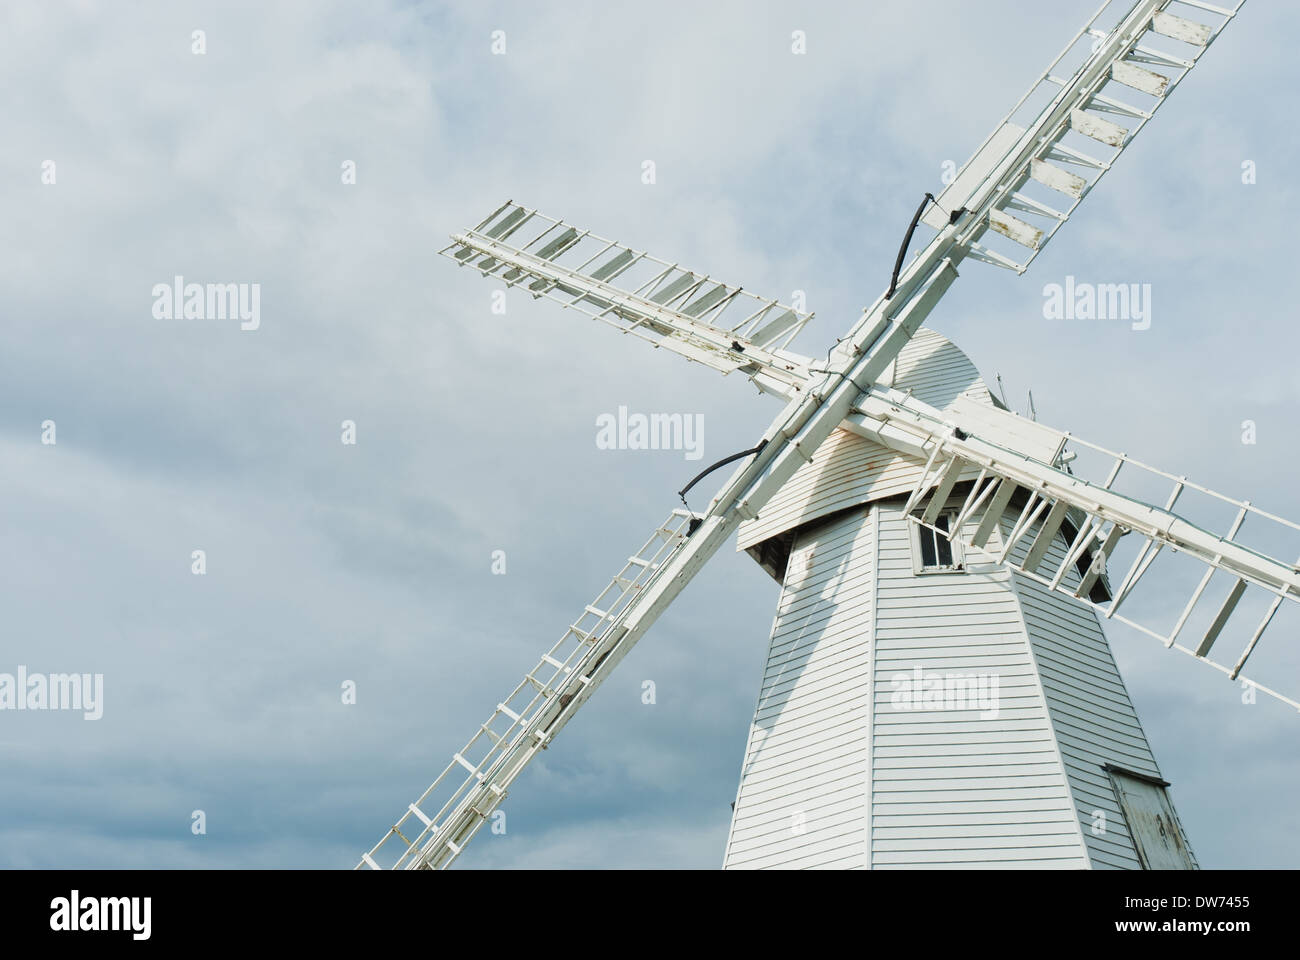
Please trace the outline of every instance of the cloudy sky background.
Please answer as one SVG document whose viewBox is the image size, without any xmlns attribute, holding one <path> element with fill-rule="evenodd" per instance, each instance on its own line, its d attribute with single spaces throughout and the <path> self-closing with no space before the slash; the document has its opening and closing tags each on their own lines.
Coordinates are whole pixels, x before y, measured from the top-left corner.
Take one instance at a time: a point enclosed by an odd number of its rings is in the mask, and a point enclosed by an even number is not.
<svg viewBox="0 0 1300 960">
<path fill-rule="evenodd" d="M 511 199 L 773 297 L 804 289 L 816 316 L 794 347 L 819 354 L 884 287 L 906 221 L 947 160 L 960 164 L 1094 8 L 1093 0 L 1045 3 L 702 4 L 7 3 L 0 14 L 0 111 L 9 120 L 0 157 L 0 602 L 0 670 L 103 672 L 104 719 L 57 713 L 0 713 L 0 866 L 352 867 L 675 503 L 675 491 L 700 468 L 679 452 L 597 450 L 595 417 L 618 409 L 703 414 L 705 463 L 751 445 L 778 409 L 749 386 L 512 291 L 504 317 L 490 312 L 492 284 L 433 255 L 447 236 Z M 1257 2 L 1246 8 L 1025 277 L 971 263 L 929 323 L 957 342 L 1018 409 L 1031 388 L 1041 420 L 1299 519 L 1293 436 L 1299 402 L 1293 281 L 1295 127 L 1278 121 L 1300 69 L 1281 38 L 1295 34 L 1300 11 Z M 472 866 L 713 867 L 719 865 L 778 587 L 747 557 L 724 549 L 510 795 L 506 836 L 483 835 L 464 860 Z M 1117 660 L 1203 866 L 1297 867 L 1297 716 L 1274 701 L 1247 707 L 1224 677 L 1118 625 L 1109 629 Z M 155 320 L 150 288 L 179 274 L 193 281 L 261 283 L 261 329 L 244 333 L 235 321 Z M 1043 286 L 1065 278 L 1153 285 L 1153 325 L 1043 319 Z M 193 549 L 207 551 L 207 576 L 189 573 Z M 343 419 L 358 423 L 357 446 L 339 443 Z M 507 55 L 490 54 L 491 31 L 506 31 Z M 1257 421 L 1258 444 L 1241 444 L 1242 420 Z M 39 443 L 45 419 L 57 421 L 57 446 Z M 789 53 L 794 29 L 807 32 L 807 55 Z M 342 681 L 356 681 L 357 705 L 340 703 Z M 656 681 L 658 703 L 641 704 L 642 680 Z M 191 835 L 194 809 L 206 811 L 207 835 Z M 496 549 L 507 552 L 508 574 L 489 572 Z M 1242 161 L 1257 163 L 1258 183 L 1241 184 Z M 193 30 L 206 31 L 206 55 L 191 54 Z M 339 182 L 345 160 L 356 161 L 357 184 Z M 44 161 L 56 161 L 57 184 L 41 184 Z M 656 162 L 657 183 L 640 182 L 645 159 Z"/>
</svg>

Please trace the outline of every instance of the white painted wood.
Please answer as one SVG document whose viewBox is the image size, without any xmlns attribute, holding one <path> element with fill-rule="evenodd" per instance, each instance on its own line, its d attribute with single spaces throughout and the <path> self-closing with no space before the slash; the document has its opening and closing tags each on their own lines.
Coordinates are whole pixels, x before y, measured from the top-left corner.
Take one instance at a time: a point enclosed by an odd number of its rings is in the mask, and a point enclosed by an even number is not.
<svg viewBox="0 0 1300 960">
<path fill-rule="evenodd" d="M 737 525 L 739 516 L 753 518 L 808 458 L 808 450 L 818 451 L 859 402 L 865 390 L 873 390 L 888 366 L 903 367 L 899 353 L 956 277 L 956 265 L 966 256 L 1023 272 L 1032 256 L 1022 265 L 979 246 L 969 224 L 989 224 L 1037 251 L 1069 213 L 1049 213 L 1059 221 L 1047 235 L 993 207 L 1007 203 L 1007 185 L 1023 183 L 1033 163 L 1045 158 L 1078 163 L 1102 175 L 1111 163 L 1091 159 L 1060 142 L 1062 124 L 1068 113 L 1074 130 L 1121 148 L 1129 131 L 1081 111 L 1091 101 L 1121 110 L 1139 119 L 1133 132 L 1139 130 L 1150 114 L 1109 101 L 1096 92 L 1108 69 L 1133 50 L 1134 41 L 1147 27 L 1194 44 L 1207 45 L 1224 25 L 1206 27 L 1160 11 L 1169 0 L 1135 0 L 1127 14 L 1107 32 L 1096 28 L 1098 14 L 1074 37 L 1096 36 L 1093 52 L 1065 79 L 1052 72 L 1073 47 L 1073 40 L 979 148 L 965 175 L 981 169 L 969 192 L 965 222 L 957 216 L 891 282 L 890 291 L 876 301 L 828 354 L 828 368 L 818 390 L 802 394 L 812 371 L 793 371 L 794 357 L 767 340 L 769 333 L 776 340 L 792 309 L 762 327 L 749 347 L 719 331 L 735 332 L 731 327 L 713 329 L 696 321 L 741 296 L 740 288 L 717 287 L 703 294 L 705 279 L 689 273 L 670 280 L 679 267 L 665 264 L 665 270 L 630 292 L 619 291 L 605 282 L 646 257 L 623 247 L 587 276 L 577 271 L 614 251 L 616 245 L 551 219 L 549 227 L 523 247 L 499 249 L 512 233 L 535 216 L 537 211 L 513 210 L 491 228 L 487 225 L 511 204 L 505 204 L 475 229 L 487 229 L 480 242 L 458 234 L 444 251 L 460 264 L 478 266 L 486 275 L 509 263 L 513 264 L 498 276 L 512 286 L 522 279 L 537 296 L 562 293 L 566 308 L 591 303 L 603 320 L 610 313 L 624 323 L 619 329 L 639 336 L 651 331 L 664 337 L 655 345 L 672 347 L 674 340 L 692 339 L 686 356 L 713 364 L 724 373 L 745 368 L 758 388 L 784 396 L 790 403 L 765 434 L 751 461 L 739 467 L 703 515 L 691 517 L 687 533 L 665 531 L 676 541 L 669 556 L 659 564 L 635 558 L 630 562 L 656 572 L 629 600 L 621 613 L 609 617 L 589 607 L 586 615 L 600 615 L 602 634 L 572 626 L 561 641 L 580 637 L 582 653 L 571 668 L 548 654 L 541 665 L 557 669 L 554 689 L 528 673 L 516 692 L 535 686 L 545 700 L 520 724 L 520 713 L 502 704 L 470 742 L 471 747 L 483 736 L 501 750 L 472 764 L 458 752 L 452 765 L 468 768 L 471 777 L 456 790 L 437 816 L 438 829 L 420 807 L 442 782 L 446 771 L 370 852 L 362 855 L 363 864 L 376 867 L 373 855 L 396 835 L 408 846 L 397 856 L 394 867 L 413 868 L 447 866 L 477 832 L 514 779 L 533 756 L 553 738 Z M 869 596 L 865 611 L 854 608 L 846 621 L 831 628 L 835 614 L 824 620 L 829 642 L 808 650 L 799 637 L 782 637 L 779 612 L 769 664 L 779 662 L 781 647 L 787 647 L 794 665 L 812 679 L 800 687 L 800 679 L 781 678 L 767 688 L 778 701 L 806 700 L 812 709 L 799 708 L 810 717 L 847 713 L 832 696 L 853 695 L 863 662 L 863 621 L 865 615 L 868 661 L 866 713 L 872 749 L 878 743 L 913 748 L 927 737 L 938 738 L 924 745 L 962 736 L 961 743 L 977 743 L 979 731 L 968 729 L 974 718 L 952 708 L 946 715 L 900 720 L 880 714 L 881 701 L 871 692 L 881 669 L 891 662 L 919 661 L 965 663 L 972 657 L 991 657 L 990 648 L 997 647 L 1005 662 L 983 661 L 984 668 L 1003 668 L 1009 685 L 996 737 L 1009 736 L 1004 745 L 1030 742 L 1020 734 L 1042 729 L 1042 709 L 1049 686 L 1040 676 L 1027 622 L 1021 613 L 1019 634 L 1007 628 L 1005 619 L 983 620 L 977 613 L 966 618 L 972 625 L 964 634 L 948 623 L 938 625 L 925 622 L 924 612 L 888 626 L 881 616 L 878 629 L 871 616 L 886 607 L 880 585 L 889 583 L 890 564 L 903 564 L 896 543 L 883 546 L 892 524 L 906 533 L 911 502 L 888 521 L 883 490 L 873 488 L 868 495 L 853 489 L 859 504 L 880 500 L 869 508 L 831 518 L 828 525 L 849 524 L 855 542 L 864 530 L 876 551 L 868 562 L 851 549 L 833 574 L 825 557 L 818 575 L 815 554 L 806 567 L 791 568 L 795 577 L 826 575 L 828 584 L 843 572 L 848 579 L 830 586 L 829 605 L 837 611 L 841 600 Z M 1046 834 L 1017 831 L 944 837 L 953 842 L 934 848 L 932 834 L 881 837 L 878 850 L 873 834 L 843 828 L 856 822 L 853 793 L 859 782 L 851 763 L 859 748 L 853 740 L 821 749 L 822 742 L 788 745 L 789 762 L 772 763 L 765 784 L 756 775 L 750 784 L 752 795 L 804 805 L 834 796 L 836 808 L 827 808 L 819 826 L 822 834 L 805 842 L 792 857 L 781 838 L 762 836 L 761 827 L 773 819 L 771 810 L 756 813 L 750 825 L 759 835 L 739 838 L 735 823 L 729 848 L 755 866 L 842 865 L 879 857 L 881 865 L 1017 865 L 1033 859 L 1041 865 L 1074 865 L 1082 844 L 1059 833 L 1060 820 L 1045 820 L 1055 827 Z M 1004 802 L 1026 805 L 1011 807 L 1017 813 L 1030 814 L 1053 808 L 1051 789 L 1064 783 L 1057 774 L 1067 766 L 1063 753 L 1052 739 L 1058 771 L 1052 772 L 1043 756 L 1013 755 L 1024 763 L 998 763 L 988 759 L 1013 756 L 1005 753 L 980 754 L 980 762 L 906 766 L 884 765 L 866 787 L 869 817 L 879 794 L 896 794 L 881 801 L 899 803 L 902 810 L 930 804 L 977 802 L 986 807 Z M 1009 128 L 1010 119 L 1044 82 L 1060 89 L 1025 127 Z M 767 522 L 785 522 L 778 532 L 809 524 L 813 492 L 805 489 L 788 504 L 785 521 L 780 515 L 768 516 Z M 988 591 L 988 610 L 1005 600 L 995 588 L 1000 584 L 1014 585 L 1007 570 L 997 567 L 980 573 L 971 567 L 964 574 Z M 1078 723 L 1087 726 L 1086 711 L 1063 694 L 1054 710 L 1054 730 Z M 551 261 L 589 237 L 600 248 L 575 271 Z M 1119 737 L 1125 718 L 1102 704 L 1094 727 Z M 1147 61 L 1189 70 L 1193 62 L 1138 46 L 1136 50 Z M 522 729 L 508 740 L 491 730 L 489 724 L 502 716 L 511 717 Z M 754 725 L 773 737 L 784 729 L 785 711 L 776 710 L 778 721 L 763 729 L 763 699 Z M 919 774 L 888 775 L 885 770 L 940 770 L 917 789 L 906 789 Z M 812 619 L 796 595 L 801 588 L 792 580 L 791 622 Z M 902 592 L 909 596 L 919 588 L 925 600 L 943 598 L 948 593 L 929 584 L 906 586 Z M 427 826 L 412 843 L 398 828 L 412 815 Z M 1183 1 L 1229 20 L 1236 13 L 1194 0 Z M 1037 684 L 1027 681 L 1019 657 L 1026 647 Z M 1041 204 L 1012 195 L 1017 209 L 1044 210 Z M 936 637 L 961 638 L 960 653 L 946 648 Z M 611 583 L 611 589 L 630 587 L 634 581 L 619 574 Z M 659 309 L 674 302 L 679 289 L 683 312 Z M 1008 765 L 1022 771 L 1017 777 L 1003 776 L 997 768 Z M 825 496 L 816 507 L 818 519 L 839 507 L 825 507 Z M 890 648 L 886 630 L 897 631 L 898 649 Z M 885 433 L 867 434 L 894 448 L 895 444 Z M 962 432 L 945 423 L 942 428 L 963 443 Z M 762 322 L 767 308 L 740 324 Z M 815 660 L 823 648 L 832 651 L 823 665 Z M 981 473 L 991 470 L 996 460 L 983 459 Z M 1108 537 L 1108 544 L 1120 535 L 1118 522 Z M 817 769 L 805 776 L 809 758 L 816 761 Z M 871 574 L 861 575 L 862 563 L 870 562 Z M 1078 776 L 1091 782 L 1090 771 L 1079 769 Z M 996 500 L 996 521 L 1006 504 Z M 642 303 L 635 302 L 645 290 L 653 290 Z M 981 710 L 965 710 L 983 722 Z M 1230 676 L 1237 678 L 1245 653 Z M 900 584 L 917 577 L 897 576 Z M 886 826 L 887 814 L 881 814 L 880 827 Z M 1287 578 L 1295 576 L 1294 566 L 1287 570 Z M 768 354 L 768 345 L 781 352 Z M 1277 586 L 1285 593 L 1286 580 Z M 1224 558 L 1216 553 L 1214 565 Z"/>
<path fill-rule="evenodd" d="M 800 532 L 795 545 L 796 551 L 813 550 L 807 570 L 789 572 L 782 591 L 744 761 L 725 860 L 729 868 L 866 866 L 865 807 L 866 803 L 868 667 L 873 556 L 867 510 L 860 510 Z"/>
<path fill-rule="evenodd" d="M 1087 180 L 1060 167 L 1042 160 L 1032 160 L 1030 166 L 1030 174 L 1031 178 L 1057 191 L 1079 199 L 1087 185 Z"/>
<path fill-rule="evenodd" d="M 1108 768 L 1108 773 L 1124 814 L 1140 860 L 1145 869 L 1164 870 L 1195 869 L 1195 864 L 1163 781 L 1156 781 L 1113 768 Z"/>
<path fill-rule="evenodd" d="M 817 449 L 811 462 L 802 466 L 755 519 L 741 524 L 737 548 L 745 549 L 802 524 L 809 523 L 840 510 L 907 491 L 915 484 L 925 463 L 872 442 L 846 430 L 837 430 Z M 883 383 L 901 390 L 910 390 L 915 397 L 938 409 L 950 408 L 959 398 L 992 408 L 992 397 L 975 367 L 957 347 L 936 331 L 922 327 L 881 377 Z"/>
<path fill-rule="evenodd" d="M 900 390 L 909 390 L 920 400 L 939 409 L 946 409 L 958 396 L 966 395 L 992 404 L 991 396 L 977 369 L 958 347 L 937 331 L 923 326 L 900 352 L 892 367 L 892 379 L 882 377 L 882 381 Z"/>
<path fill-rule="evenodd" d="M 1128 134 L 1128 130 L 1110 121 L 1079 109 L 1073 109 L 1070 113 L 1070 125 L 1074 131 L 1108 145 L 1116 147 L 1122 147 Z"/>
<path fill-rule="evenodd" d="M 730 868 L 941 868 L 1140 869 L 1139 860 L 1106 764 L 1159 779 L 1157 767 L 1093 610 L 998 564 L 973 558 L 964 572 L 915 574 L 910 530 L 900 494 L 796 530 L 793 551 L 808 563 L 791 565 L 783 587 L 738 793 L 724 865 Z M 905 710 L 895 696 L 919 665 L 923 677 L 997 678 L 996 702 L 934 704 Z M 1063 526 L 1041 550 L 1044 567 L 1060 566 L 1074 534 Z M 1019 563 L 1041 532 L 1043 519 L 1030 525 L 1008 558 Z M 1020 503 L 1004 504 L 997 535 L 1004 540 L 1024 509 Z M 958 489 L 946 507 L 955 511 L 965 497 Z M 1069 567 L 1062 582 L 1077 585 L 1080 574 Z M 983 519 L 978 511 L 966 521 L 968 531 Z"/>
<path fill-rule="evenodd" d="M 946 409 L 952 413 L 951 421 L 969 432 L 974 432 L 995 442 L 1012 444 L 1024 455 L 1050 464 L 1055 462 L 1065 444 L 1065 439 L 1060 432 L 1015 413 L 998 408 L 969 396 L 958 396 Z"/>
<path fill-rule="evenodd" d="M 1024 128 L 1005 120 L 970 160 L 964 165 L 952 182 L 940 194 L 935 204 L 930 206 L 922 217 L 923 222 L 938 230 L 944 229 L 948 224 L 948 217 L 951 212 L 964 206 L 974 191 L 1016 145 L 1025 132 Z"/>
<path fill-rule="evenodd" d="M 880 528 L 872 760 L 873 867 L 888 869 L 911 866 L 1087 866 L 1062 767 L 1054 746 L 1046 703 L 1040 690 L 1006 570 L 985 565 L 983 572 L 915 576 L 911 568 L 908 524 L 896 503 L 879 503 Z M 903 678 L 920 666 L 924 675 L 973 674 L 998 678 L 997 716 L 981 717 L 979 710 L 902 710 L 893 700 Z"/>
<path fill-rule="evenodd" d="M 1209 42 L 1212 32 L 1211 27 L 1165 12 L 1155 13 L 1152 22 L 1152 30 L 1162 35 L 1194 45 L 1203 46 Z"/>
<path fill-rule="evenodd" d="M 1140 867 L 1122 812 L 1102 766 L 1109 763 L 1158 778 L 1160 774 L 1095 612 L 1087 606 L 1016 573 L 1013 583 L 1028 633 L 1058 743 L 1063 757 L 1083 836 L 1094 867 L 1136 869 Z M 1045 565 L 1059 566 L 1069 545 L 1059 533 L 1045 557 Z M 1019 561 L 1031 537 L 1026 537 L 1011 555 Z M 1078 573 L 1072 569 L 1066 574 L 1065 583 L 1078 583 Z"/>
<path fill-rule="evenodd" d="M 995 209 L 990 211 L 989 220 L 989 226 L 996 232 L 1018 243 L 1031 249 L 1037 249 L 1043 237 L 1042 230 L 1001 210 Z"/>
<path fill-rule="evenodd" d="M 1112 68 L 1112 80 L 1153 96 L 1159 97 L 1164 95 L 1169 83 L 1169 77 L 1146 69 L 1125 61 L 1117 61 Z"/>
</svg>

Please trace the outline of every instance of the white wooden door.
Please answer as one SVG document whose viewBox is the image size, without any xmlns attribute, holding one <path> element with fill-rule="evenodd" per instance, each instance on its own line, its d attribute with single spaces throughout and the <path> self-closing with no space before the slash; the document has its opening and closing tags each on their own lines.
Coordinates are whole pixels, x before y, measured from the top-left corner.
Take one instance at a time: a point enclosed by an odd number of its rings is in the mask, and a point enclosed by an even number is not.
<svg viewBox="0 0 1300 960">
<path fill-rule="evenodd" d="M 1108 771 L 1140 860 L 1144 869 L 1171 870 L 1196 869 L 1186 844 L 1166 790 L 1166 784 L 1111 767 Z"/>
</svg>

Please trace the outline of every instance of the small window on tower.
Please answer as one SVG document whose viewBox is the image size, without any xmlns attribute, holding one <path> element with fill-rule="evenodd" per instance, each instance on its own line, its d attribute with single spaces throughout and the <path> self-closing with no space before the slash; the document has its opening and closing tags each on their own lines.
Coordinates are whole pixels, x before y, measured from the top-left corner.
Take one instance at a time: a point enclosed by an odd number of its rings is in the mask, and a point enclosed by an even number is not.
<svg viewBox="0 0 1300 960">
<path fill-rule="evenodd" d="M 963 570 L 961 545 L 959 540 L 949 540 L 947 534 L 955 517 L 949 512 L 936 517 L 933 529 L 918 522 L 912 522 L 912 545 L 914 573 L 957 572 Z"/>
</svg>

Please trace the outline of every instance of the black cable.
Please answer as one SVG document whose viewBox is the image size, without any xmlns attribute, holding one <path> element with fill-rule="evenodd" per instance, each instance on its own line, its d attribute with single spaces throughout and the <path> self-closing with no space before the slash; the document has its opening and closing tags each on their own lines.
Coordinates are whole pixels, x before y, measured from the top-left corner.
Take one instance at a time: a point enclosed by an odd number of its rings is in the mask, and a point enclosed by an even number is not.
<svg viewBox="0 0 1300 960">
<path fill-rule="evenodd" d="M 926 192 L 911 221 L 898 253 L 891 278 L 889 289 L 885 296 L 886 300 L 890 299 L 896 291 L 898 279 L 907 250 L 919 221 L 928 204 L 935 201 L 933 194 Z"/>
<path fill-rule="evenodd" d="M 896 292 L 898 277 L 908 248 L 918 223 L 928 204 L 936 201 L 934 195 L 926 192 L 923 200 L 914 213 L 899 251 L 893 271 L 890 286 L 884 299 L 889 300 Z M 679 497 L 689 510 L 689 505 L 686 500 L 686 495 L 700 480 L 721 467 L 745 457 L 758 454 L 766 446 L 765 440 L 754 448 L 736 453 L 716 462 L 698 474 L 679 492 Z M 697 518 L 693 518 L 689 526 L 688 535 L 697 529 L 701 521 Z M 961 210 L 950 215 L 950 221 L 954 223 Z M 733 349 L 742 349 L 738 343 L 733 341 Z M 845 376 L 841 373 L 841 380 Z"/>
<path fill-rule="evenodd" d="M 756 447 L 736 453 L 718 461 L 705 469 L 697 475 L 679 492 L 679 496 L 689 509 L 689 505 L 686 501 L 686 493 L 702 479 L 719 468 L 730 463 L 748 456 L 755 455 L 762 451 L 766 445 L 767 441 L 763 440 Z M 691 533 L 698 525 L 698 521 L 692 520 Z"/>
</svg>

